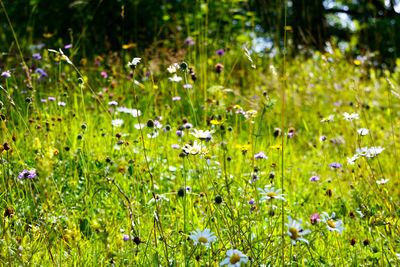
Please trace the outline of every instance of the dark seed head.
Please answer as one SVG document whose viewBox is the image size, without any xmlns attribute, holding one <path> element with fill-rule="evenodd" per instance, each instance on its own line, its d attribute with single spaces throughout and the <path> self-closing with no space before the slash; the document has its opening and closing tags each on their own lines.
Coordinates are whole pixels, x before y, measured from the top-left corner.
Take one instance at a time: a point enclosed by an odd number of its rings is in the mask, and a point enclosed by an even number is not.
<svg viewBox="0 0 400 267">
<path fill-rule="evenodd" d="M 138 245 L 143 242 L 141 240 L 138 236 L 135 236 L 133 240 L 136 245 Z"/>
<path fill-rule="evenodd" d="M 216 196 L 215 199 L 214 198 L 216 204 L 221 204 L 223 200 L 224 199 L 220 196 Z"/>
<path fill-rule="evenodd" d="M 146 124 L 148 126 L 146 127 L 153 128 L 154 126 L 154 121 L 150 119 L 151 120 L 148 120 Z"/>
<path fill-rule="evenodd" d="M 281 129 L 280 128 L 276 128 L 275 127 L 274 132 L 273 134 L 275 138 L 279 136 L 280 136 L 281 132 Z"/>
<path fill-rule="evenodd" d="M 350 239 L 350 243 L 353 247 L 356 243 L 356 239 L 354 237 Z"/>
<path fill-rule="evenodd" d="M 184 187 L 180 187 L 182 188 L 179 188 L 177 193 L 179 197 L 184 197 L 185 193 L 185 191 Z"/>
<path fill-rule="evenodd" d="M 369 239 L 365 239 L 364 241 L 363 239 L 363 244 L 364 246 L 368 246 L 370 243 Z"/>
</svg>

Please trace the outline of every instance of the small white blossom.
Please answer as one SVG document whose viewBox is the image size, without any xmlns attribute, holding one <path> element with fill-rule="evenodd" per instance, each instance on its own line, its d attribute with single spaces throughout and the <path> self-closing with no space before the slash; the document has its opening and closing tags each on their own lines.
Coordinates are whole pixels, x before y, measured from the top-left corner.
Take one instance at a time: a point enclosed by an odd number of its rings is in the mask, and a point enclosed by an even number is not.
<svg viewBox="0 0 400 267">
<path fill-rule="evenodd" d="M 182 81 L 182 77 L 178 76 L 175 74 L 174 76 L 169 78 L 170 81 L 174 82 L 178 82 Z"/>
</svg>

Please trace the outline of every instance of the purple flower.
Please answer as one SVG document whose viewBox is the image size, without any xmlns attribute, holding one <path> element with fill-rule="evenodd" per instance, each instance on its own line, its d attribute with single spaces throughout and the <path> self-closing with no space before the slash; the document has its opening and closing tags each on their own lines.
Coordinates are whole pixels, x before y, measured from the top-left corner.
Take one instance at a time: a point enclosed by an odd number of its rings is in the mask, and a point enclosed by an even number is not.
<svg viewBox="0 0 400 267">
<path fill-rule="evenodd" d="M 57 99 L 54 97 L 48 97 L 48 100 L 51 101 L 55 101 Z"/>
<path fill-rule="evenodd" d="M 313 176 L 308 180 L 311 182 L 315 182 L 321 179 L 319 177 L 314 175 L 315 176 Z"/>
<path fill-rule="evenodd" d="M 124 144 L 125 142 L 121 140 L 118 140 L 117 144 L 120 145 Z"/>
<path fill-rule="evenodd" d="M 123 241 L 129 241 L 130 238 L 129 235 L 125 234 L 123 236 Z"/>
<path fill-rule="evenodd" d="M 22 94 L 26 94 L 29 93 L 25 90 L 21 91 Z"/>
<path fill-rule="evenodd" d="M 35 178 L 37 176 L 36 171 L 35 169 L 29 170 L 24 169 L 23 171 L 19 173 L 18 178 L 19 179 L 25 179 L 23 178 L 31 179 Z"/>
<path fill-rule="evenodd" d="M 60 101 L 56 104 L 59 106 L 66 106 L 66 103 L 61 101 Z"/>
<path fill-rule="evenodd" d="M 337 168 L 339 168 L 343 166 L 342 164 L 335 162 L 334 162 L 330 164 L 329 163 L 328 167 Z"/>
<path fill-rule="evenodd" d="M 268 159 L 268 158 L 265 154 L 265 153 L 261 151 L 256 154 L 254 156 L 255 159 Z"/>
<path fill-rule="evenodd" d="M 146 71 L 145 75 L 148 76 L 150 76 L 150 71 Z"/>
<path fill-rule="evenodd" d="M 177 101 L 181 100 L 181 97 L 180 96 L 176 96 L 172 98 L 172 101 Z"/>
<path fill-rule="evenodd" d="M 35 72 L 35 73 L 39 73 L 40 75 L 40 79 L 42 79 L 44 77 L 48 77 L 48 75 L 43 69 L 39 68 L 37 68 Z"/>
<path fill-rule="evenodd" d="M 180 130 L 177 130 L 176 132 L 177 136 L 181 137 L 184 136 L 184 132 Z"/>
<path fill-rule="evenodd" d="M 255 201 L 254 200 L 250 200 L 249 203 L 250 205 L 254 205 L 255 203 Z"/>
<path fill-rule="evenodd" d="M 41 55 L 39 54 L 41 53 L 36 53 L 32 55 L 32 58 L 38 60 L 42 59 Z"/>
<path fill-rule="evenodd" d="M 319 217 L 318 213 L 314 213 L 316 214 L 312 214 L 310 218 L 311 222 L 311 224 L 317 224 L 319 219 L 321 218 Z"/>
<path fill-rule="evenodd" d="M 189 37 L 185 39 L 184 42 L 185 43 L 189 45 L 190 46 L 194 45 L 196 43 Z"/>
<path fill-rule="evenodd" d="M 99 66 L 100 64 L 100 63 L 97 59 L 94 63 L 95 66 Z"/>
<path fill-rule="evenodd" d="M 190 84 L 184 84 L 183 87 L 185 89 L 191 89 L 193 86 Z"/>
<path fill-rule="evenodd" d="M 64 46 L 65 49 L 69 49 L 72 48 L 72 44 L 69 44 Z"/>
<path fill-rule="evenodd" d="M 292 132 L 288 132 L 287 136 L 288 138 L 292 138 L 294 136 L 294 132 L 290 131 Z"/>
<path fill-rule="evenodd" d="M 180 145 L 178 144 L 175 144 L 171 145 L 171 148 L 174 149 L 179 149 L 180 147 Z"/>
<path fill-rule="evenodd" d="M 255 174 L 254 174 L 252 179 L 253 181 L 254 182 L 258 180 L 259 179 L 259 175 Z"/>
<path fill-rule="evenodd" d="M 43 103 L 47 102 L 47 100 L 45 99 L 41 99 L 42 104 Z"/>
<path fill-rule="evenodd" d="M 107 72 L 103 71 L 102 70 L 101 75 L 103 78 L 108 78 L 108 76 Z"/>
<path fill-rule="evenodd" d="M 218 56 L 223 56 L 225 54 L 225 50 L 223 49 L 218 49 L 220 50 L 216 50 L 218 51 L 216 52 Z"/>
<path fill-rule="evenodd" d="M 5 71 L 1 73 L 2 78 L 3 77 L 10 78 L 11 76 L 11 75 L 10 71 Z"/>
<path fill-rule="evenodd" d="M 193 127 L 194 126 L 190 123 L 185 123 L 183 126 L 184 128 L 189 129 Z"/>
</svg>

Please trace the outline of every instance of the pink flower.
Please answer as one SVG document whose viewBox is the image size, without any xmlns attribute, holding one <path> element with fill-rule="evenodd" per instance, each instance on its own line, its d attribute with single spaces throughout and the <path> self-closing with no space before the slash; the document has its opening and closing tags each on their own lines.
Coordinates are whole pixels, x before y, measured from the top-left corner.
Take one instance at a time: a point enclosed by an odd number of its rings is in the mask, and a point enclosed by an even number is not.
<svg viewBox="0 0 400 267">
<path fill-rule="evenodd" d="M 316 214 L 312 214 L 310 218 L 311 222 L 311 224 L 318 224 L 320 218 L 318 214 L 319 213 L 314 213 Z"/>
</svg>

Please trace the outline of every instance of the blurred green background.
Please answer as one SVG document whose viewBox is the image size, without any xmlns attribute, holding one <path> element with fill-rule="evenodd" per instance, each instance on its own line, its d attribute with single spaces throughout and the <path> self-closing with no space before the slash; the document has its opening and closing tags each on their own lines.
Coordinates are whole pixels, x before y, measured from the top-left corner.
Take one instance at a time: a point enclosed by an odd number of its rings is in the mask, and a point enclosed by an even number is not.
<svg viewBox="0 0 400 267">
<path fill-rule="evenodd" d="M 2 0 L 21 43 L 30 44 L 44 44 L 49 48 L 62 47 L 67 44 L 73 43 L 76 55 L 90 59 L 98 55 L 124 48 L 142 51 L 146 49 L 165 49 L 178 50 L 187 43 L 183 42 L 188 36 L 195 42 L 194 48 L 199 48 L 201 44 L 216 44 L 224 48 L 234 45 L 247 45 L 262 55 L 271 56 L 283 49 L 284 1 L 266 0 L 131 0 L 85 0 L 65 1 L 43 0 Z M 354 0 L 342 1 L 324 0 L 287 0 L 287 27 L 290 55 L 302 54 L 309 55 L 316 49 L 324 52 L 329 51 L 329 45 L 338 47 L 352 58 L 362 59 L 366 57 L 373 57 L 372 61 L 375 66 L 393 68 L 400 48 L 399 32 L 400 0 Z M 16 50 L 13 38 L 2 8 L 0 15 L 1 19 L 1 50 L 8 53 Z"/>
</svg>

